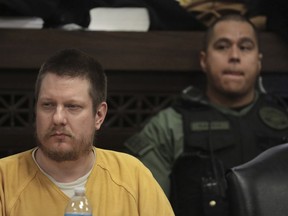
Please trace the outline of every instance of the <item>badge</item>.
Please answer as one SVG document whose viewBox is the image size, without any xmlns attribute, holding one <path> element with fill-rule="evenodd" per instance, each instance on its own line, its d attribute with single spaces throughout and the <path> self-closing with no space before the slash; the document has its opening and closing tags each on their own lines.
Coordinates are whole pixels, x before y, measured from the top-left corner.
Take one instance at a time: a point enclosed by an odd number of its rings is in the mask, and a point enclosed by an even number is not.
<svg viewBox="0 0 288 216">
<path fill-rule="evenodd" d="M 199 132 L 200 131 L 218 130 L 228 130 L 230 129 L 230 125 L 228 121 L 210 121 L 212 122 L 205 121 L 202 121 L 198 122 L 192 122 L 190 126 L 191 131 Z"/>
<path fill-rule="evenodd" d="M 265 124 L 274 129 L 280 130 L 288 128 L 288 117 L 286 113 L 278 109 L 271 107 L 264 107 L 260 109 L 259 114 L 261 119 Z"/>
</svg>

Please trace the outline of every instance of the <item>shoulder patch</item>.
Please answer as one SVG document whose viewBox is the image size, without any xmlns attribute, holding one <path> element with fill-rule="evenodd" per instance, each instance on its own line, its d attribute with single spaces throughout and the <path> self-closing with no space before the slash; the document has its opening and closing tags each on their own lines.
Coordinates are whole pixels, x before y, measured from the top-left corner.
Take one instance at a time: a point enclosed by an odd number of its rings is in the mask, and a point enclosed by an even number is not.
<svg viewBox="0 0 288 216">
<path fill-rule="evenodd" d="M 280 130 L 287 129 L 288 127 L 288 114 L 278 109 L 271 107 L 264 107 L 259 110 L 259 114 L 260 118 L 265 124 L 274 129 Z"/>
<path fill-rule="evenodd" d="M 143 155 L 151 149 L 154 147 L 148 142 L 147 142 L 145 138 L 138 137 L 140 136 L 138 135 L 134 135 L 125 142 L 124 145 L 133 155 L 137 156 L 141 156 Z"/>
</svg>

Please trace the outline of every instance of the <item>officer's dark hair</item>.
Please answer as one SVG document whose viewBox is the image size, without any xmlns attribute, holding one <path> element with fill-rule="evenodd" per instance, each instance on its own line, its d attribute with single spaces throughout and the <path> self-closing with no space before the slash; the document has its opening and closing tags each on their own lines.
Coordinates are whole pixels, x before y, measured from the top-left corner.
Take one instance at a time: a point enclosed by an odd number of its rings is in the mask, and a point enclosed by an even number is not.
<svg viewBox="0 0 288 216">
<path fill-rule="evenodd" d="M 260 50 L 259 43 L 259 35 L 258 30 L 254 24 L 246 17 L 240 14 L 234 13 L 233 14 L 229 14 L 221 16 L 221 17 L 216 20 L 210 25 L 206 31 L 205 35 L 203 39 L 203 46 L 202 50 L 205 51 L 207 51 L 209 43 L 212 37 L 214 31 L 214 27 L 219 23 L 225 21 L 236 21 L 248 23 L 252 28 L 254 30 L 257 46 Z"/>
<path fill-rule="evenodd" d="M 82 78 L 88 80 L 90 84 L 89 95 L 91 96 L 93 104 L 93 110 L 96 114 L 96 108 L 101 102 L 106 101 L 107 95 L 107 79 L 104 71 L 101 65 L 97 60 L 85 53 L 79 50 L 75 49 L 65 49 L 57 52 L 52 56 L 47 59 L 42 65 L 39 71 L 36 82 L 35 87 L 35 101 L 38 102 L 39 93 L 41 86 L 43 78 L 48 74 L 54 74 L 61 77 Z"/>
</svg>

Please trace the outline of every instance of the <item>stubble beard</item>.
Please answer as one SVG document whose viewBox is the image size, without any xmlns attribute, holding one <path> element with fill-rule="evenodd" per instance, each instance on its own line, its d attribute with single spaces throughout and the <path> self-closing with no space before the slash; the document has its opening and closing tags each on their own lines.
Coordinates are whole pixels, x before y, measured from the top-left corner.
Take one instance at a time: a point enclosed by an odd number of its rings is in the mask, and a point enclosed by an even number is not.
<svg viewBox="0 0 288 216">
<path fill-rule="evenodd" d="M 39 136 L 36 131 L 36 139 L 38 147 L 40 148 L 44 155 L 45 155 L 52 160 L 57 161 L 55 162 L 75 161 L 81 157 L 82 156 L 88 155 L 91 151 L 93 147 L 93 143 L 95 134 L 95 132 L 89 136 L 85 137 L 83 136 L 78 139 L 76 139 L 76 137 L 71 134 L 69 136 L 69 141 L 72 145 L 72 149 L 69 151 L 65 151 L 57 149 L 45 145 L 42 143 L 49 142 L 50 136 L 49 137 L 49 132 L 45 134 L 42 138 L 39 138 Z M 62 140 L 59 140 L 57 144 L 61 145 Z"/>
</svg>

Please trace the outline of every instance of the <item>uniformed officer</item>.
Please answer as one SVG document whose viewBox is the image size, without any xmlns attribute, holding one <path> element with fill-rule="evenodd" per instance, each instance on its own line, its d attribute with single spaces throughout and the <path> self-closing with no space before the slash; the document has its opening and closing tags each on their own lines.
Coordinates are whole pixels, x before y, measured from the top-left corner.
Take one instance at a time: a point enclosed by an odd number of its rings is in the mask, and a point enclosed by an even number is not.
<svg viewBox="0 0 288 216">
<path fill-rule="evenodd" d="M 266 149 L 285 142 L 285 138 L 288 133 L 288 115 L 286 106 L 281 100 L 261 90 L 257 84 L 259 79 L 261 67 L 262 55 L 259 49 L 258 38 L 256 30 L 252 23 L 240 15 L 226 15 L 217 20 L 207 31 L 203 50 L 200 54 L 200 64 L 207 79 L 206 90 L 202 92 L 191 86 L 185 89 L 175 104 L 154 116 L 145 126 L 142 131 L 128 139 L 125 145 L 129 151 L 137 156 L 152 172 L 170 199 L 176 215 L 215 215 L 227 215 L 228 206 L 225 194 L 226 188 L 224 175 L 227 169 L 248 161 Z"/>
</svg>

